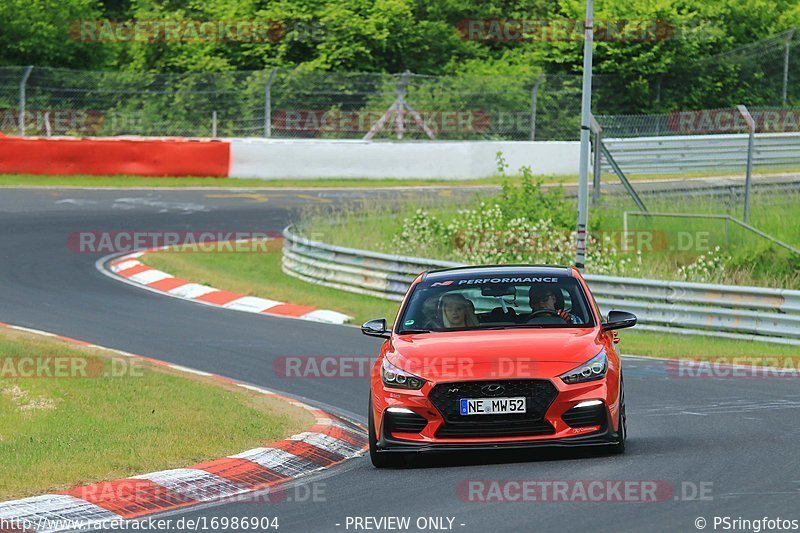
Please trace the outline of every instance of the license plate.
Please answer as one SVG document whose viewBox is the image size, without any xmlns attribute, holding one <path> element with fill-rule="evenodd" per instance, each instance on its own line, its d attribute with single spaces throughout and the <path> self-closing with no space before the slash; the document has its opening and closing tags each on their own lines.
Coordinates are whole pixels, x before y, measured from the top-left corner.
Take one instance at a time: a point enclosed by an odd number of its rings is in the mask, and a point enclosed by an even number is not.
<svg viewBox="0 0 800 533">
<path fill-rule="evenodd" d="M 466 415 L 495 414 L 524 414 L 526 411 L 526 397 L 507 397 L 505 398 L 492 398 L 460 399 L 460 415 Z"/>
</svg>

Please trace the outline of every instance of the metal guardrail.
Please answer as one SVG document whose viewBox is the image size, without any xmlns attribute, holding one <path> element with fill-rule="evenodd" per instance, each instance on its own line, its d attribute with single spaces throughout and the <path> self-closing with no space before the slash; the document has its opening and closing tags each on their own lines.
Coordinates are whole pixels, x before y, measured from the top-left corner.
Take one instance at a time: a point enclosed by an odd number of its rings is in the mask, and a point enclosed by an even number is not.
<svg viewBox="0 0 800 533">
<path fill-rule="evenodd" d="M 744 171 L 747 162 L 748 134 L 726 134 L 718 135 L 643 137 L 619 139 L 604 138 L 603 142 L 624 172 L 628 174 L 651 174 L 702 171 L 717 171 L 723 169 Z M 763 133 L 755 135 L 753 161 L 753 167 L 800 167 L 800 133 Z M 603 162 L 603 172 L 612 172 L 608 162 Z"/>
<path fill-rule="evenodd" d="M 789 290 L 629 278 L 594 275 L 585 275 L 601 310 L 605 313 L 612 309 L 628 310 L 637 314 L 642 329 L 663 330 L 683 334 L 694 334 L 800 345 L 800 291 Z M 419 273 L 427 270 L 463 266 L 459 263 L 387 254 L 337 246 L 303 238 L 291 226 L 284 229 L 282 268 L 285 273 L 305 281 L 356 293 L 397 301 L 401 300 L 409 285 Z"/>
</svg>

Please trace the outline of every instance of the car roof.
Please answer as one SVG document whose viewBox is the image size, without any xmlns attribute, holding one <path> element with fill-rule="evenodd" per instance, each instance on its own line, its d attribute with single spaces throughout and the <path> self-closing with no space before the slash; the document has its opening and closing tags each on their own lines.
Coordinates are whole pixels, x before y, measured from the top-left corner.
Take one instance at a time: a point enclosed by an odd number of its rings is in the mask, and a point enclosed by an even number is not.
<svg viewBox="0 0 800 533">
<path fill-rule="evenodd" d="M 514 274 L 520 276 L 572 276 L 572 271 L 570 267 L 557 265 L 524 265 L 504 265 L 482 266 L 472 266 L 451 268 L 431 271 L 425 273 L 423 280 L 433 280 L 450 278 L 456 275 L 465 277 L 476 276 L 497 276 Z"/>
</svg>

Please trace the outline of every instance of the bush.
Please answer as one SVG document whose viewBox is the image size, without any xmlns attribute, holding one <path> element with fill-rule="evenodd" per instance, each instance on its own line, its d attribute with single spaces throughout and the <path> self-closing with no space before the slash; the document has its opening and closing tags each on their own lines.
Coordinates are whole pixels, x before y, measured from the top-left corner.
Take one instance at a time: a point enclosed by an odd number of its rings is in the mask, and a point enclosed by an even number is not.
<svg viewBox="0 0 800 533">
<path fill-rule="evenodd" d="M 503 183 L 498 203 L 505 220 L 522 219 L 529 221 L 536 221 L 544 219 L 550 219 L 554 226 L 560 229 L 571 229 L 575 227 L 576 221 L 575 205 L 567 199 L 561 186 L 544 189 L 542 185 L 543 179 L 533 176 L 529 167 L 521 167 L 521 185 L 515 186 L 509 182 Z"/>
<path fill-rule="evenodd" d="M 783 248 L 779 248 L 773 244 L 762 240 L 757 244 L 739 249 L 727 260 L 729 270 L 747 277 L 764 278 L 779 280 L 779 285 L 787 287 L 797 287 L 800 282 L 800 257 Z"/>
<path fill-rule="evenodd" d="M 677 274 L 679 278 L 688 281 L 703 283 L 720 283 L 726 278 L 726 264 L 730 262 L 730 256 L 720 252 L 720 247 L 716 246 L 714 250 L 699 256 L 695 261 L 678 267 Z"/>
<path fill-rule="evenodd" d="M 424 209 L 419 209 L 402 221 L 400 230 L 392 239 L 392 246 L 398 253 L 411 255 L 443 258 L 470 264 L 502 264 L 525 263 L 570 265 L 574 258 L 576 235 L 574 228 L 574 206 L 564 195 L 561 187 L 543 191 L 540 180 L 533 180 L 528 170 L 523 172 L 522 183 L 518 186 L 504 184 L 499 202 L 488 203 L 478 197 L 469 207 L 457 211 L 450 220 L 446 221 Z M 638 273 L 641 266 L 641 254 L 626 255 L 619 252 L 613 242 L 601 242 L 589 234 L 588 243 L 587 268 L 594 273 L 619 275 Z"/>
</svg>

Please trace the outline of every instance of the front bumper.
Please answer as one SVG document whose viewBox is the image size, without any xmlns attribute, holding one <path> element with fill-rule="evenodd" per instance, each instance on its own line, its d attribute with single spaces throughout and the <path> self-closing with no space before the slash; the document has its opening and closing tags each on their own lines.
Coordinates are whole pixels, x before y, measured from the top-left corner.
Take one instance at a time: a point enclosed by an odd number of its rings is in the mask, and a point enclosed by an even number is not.
<svg viewBox="0 0 800 533">
<path fill-rule="evenodd" d="M 518 383 L 529 382 L 530 390 L 511 388 L 509 396 L 525 396 L 529 398 L 530 418 L 510 417 L 506 426 L 504 419 L 477 418 L 468 420 L 460 419 L 454 397 L 471 396 L 476 392 L 469 387 L 489 381 L 428 383 L 419 391 L 399 391 L 386 388 L 379 382 L 373 382 L 373 409 L 377 427 L 376 448 L 382 451 L 448 451 L 553 447 L 586 447 L 608 445 L 618 443 L 617 427 L 618 407 L 618 393 L 616 377 L 579 384 L 566 385 L 558 381 L 535 378 L 517 379 Z M 594 417 L 570 416 L 571 410 L 582 402 L 599 400 L 603 402 L 603 412 Z M 411 412 L 416 416 L 418 424 L 414 425 L 411 419 L 402 424 L 395 424 L 395 416 L 387 416 L 389 410 Z M 452 385 L 460 389 L 445 403 L 431 390 L 442 384 L 446 385 L 450 394 Z M 549 386 L 541 385 L 545 380 Z M 518 384 L 504 384 L 514 387 Z"/>
<path fill-rule="evenodd" d="M 484 442 L 479 443 L 421 442 L 397 439 L 387 435 L 382 426 L 380 433 L 381 437 L 377 443 L 377 452 L 382 453 L 419 453 L 467 451 L 506 450 L 543 448 L 580 448 L 603 447 L 620 443 L 620 436 L 618 432 L 613 431 L 610 419 L 607 413 L 607 419 L 601 430 L 589 434 L 558 438 L 521 441 Z"/>
</svg>

